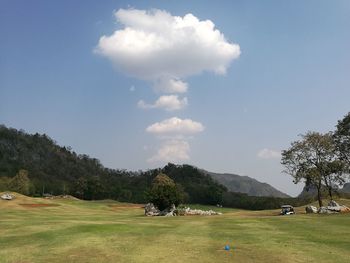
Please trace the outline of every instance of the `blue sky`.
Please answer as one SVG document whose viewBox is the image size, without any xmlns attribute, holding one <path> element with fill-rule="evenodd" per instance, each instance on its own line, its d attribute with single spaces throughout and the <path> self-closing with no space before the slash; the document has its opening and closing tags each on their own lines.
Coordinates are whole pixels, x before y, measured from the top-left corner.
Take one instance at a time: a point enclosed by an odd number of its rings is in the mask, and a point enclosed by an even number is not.
<svg viewBox="0 0 350 263">
<path fill-rule="evenodd" d="M 0 1 L 0 123 L 30 132 L 46 133 L 61 145 L 71 146 L 77 153 L 85 153 L 97 158 L 109 168 L 146 169 L 160 166 L 167 162 L 159 159 L 155 161 L 150 160 L 163 147 L 175 144 L 184 156 L 175 162 L 192 164 L 214 172 L 228 172 L 248 175 L 293 195 L 297 194 L 303 185 L 294 186 L 291 177 L 282 173 L 278 152 L 288 147 L 300 134 L 310 130 L 325 132 L 333 129 L 336 124 L 350 109 L 350 30 L 350 1 L 279 1 L 190 1 L 64 1 Z M 121 9 L 128 11 L 133 10 L 162 10 L 173 16 L 183 17 L 191 12 L 199 21 L 210 20 L 224 36 L 227 43 L 239 45 L 241 53 L 238 58 L 232 55 L 225 74 L 221 75 L 205 68 L 202 73 L 174 76 L 189 86 L 187 92 L 175 94 L 180 100 L 187 99 L 187 105 L 177 110 L 170 111 L 155 107 L 155 101 L 162 96 L 170 96 L 153 91 L 155 79 L 146 80 L 130 70 L 120 70 L 124 65 L 120 58 L 96 52 L 101 36 L 109 37 L 117 30 L 125 30 L 124 25 L 116 21 L 115 12 Z M 201 124 L 203 129 L 172 135 L 147 132 L 146 128 L 174 117 Z M 140 100 L 144 101 L 151 109 L 137 107 Z M 194 49 L 188 53 L 191 57 L 198 50 Z M 164 55 L 164 61 L 174 59 Z M 205 55 L 216 55 L 208 51 Z"/>
</svg>

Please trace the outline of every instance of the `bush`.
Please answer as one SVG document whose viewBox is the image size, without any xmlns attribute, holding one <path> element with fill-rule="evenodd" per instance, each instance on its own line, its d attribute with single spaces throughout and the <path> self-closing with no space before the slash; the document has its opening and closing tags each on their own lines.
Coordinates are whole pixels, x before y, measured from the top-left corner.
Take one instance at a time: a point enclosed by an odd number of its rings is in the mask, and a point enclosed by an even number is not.
<svg viewBox="0 0 350 263">
<path fill-rule="evenodd" d="M 15 177 L 12 178 L 9 184 L 9 186 L 10 190 L 16 192 L 26 195 L 28 195 L 30 190 L 30 181 L 28 177 L 28 172 L 29 171 L 21 169 L 23 170 L 19 170 Z"/>
<path fill-rule="evenodd" d="M 0 177 L 0 191 L 8 191 L 9 189 L 9 183 L 10 185 L 11 178 L 7 177 Z"/>
<path fill-rule="evenodd" d="M 157 209 L 163 210 L 170 207 L 173 204 L 178 205 L 183 202 L 184 194 L 181 187 L 175 184 L 173 180 L 166 175 L 161 173 L 157 175 L 153 181 L 152 187 L 149 194 L 149 201 L 159 208 Z"/>
</svg>

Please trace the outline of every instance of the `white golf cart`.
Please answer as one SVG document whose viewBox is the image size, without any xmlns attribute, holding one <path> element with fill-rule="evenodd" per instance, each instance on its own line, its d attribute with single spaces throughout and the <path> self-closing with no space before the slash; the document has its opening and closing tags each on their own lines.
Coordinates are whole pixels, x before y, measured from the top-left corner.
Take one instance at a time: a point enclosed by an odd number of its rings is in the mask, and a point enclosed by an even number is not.
<svg viewBox="0 0 350 263">
<path fill-rule="evenodd" d="M 290 215 L 295 214 L 293 206 L 289 205 L 283 205 L 282 207 L 281 205 L 281 210 L 280 215 Z"/>
</svg>

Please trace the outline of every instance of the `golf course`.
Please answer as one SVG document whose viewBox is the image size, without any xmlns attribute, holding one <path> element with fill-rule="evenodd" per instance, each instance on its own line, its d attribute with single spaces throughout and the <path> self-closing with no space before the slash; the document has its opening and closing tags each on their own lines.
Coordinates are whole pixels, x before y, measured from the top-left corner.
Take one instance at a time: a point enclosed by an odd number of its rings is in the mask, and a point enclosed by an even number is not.
<svg viewBox="0 0 350 263">
<path fill-rule="evenodd" d="M 73 198 L 55 199 L 33 198 L 15 193 L 16 198 L 10 201 L 0 200 L 0 263 L 59 262 L 350 262 L 350 214 L 333 214 L 329 215 L 305 214 L 304 207 L 296 208 L 296 215 L 286 216 L 279 216 L 279 210 L 252 211 L 191 205 L 191 208 L 212 209 L 223 213 L 222 215 L 208 216 L 146 217 L 142 205 L 123 203 L 108 200 L 102 201 L 84 201 Z M 340 199 L 339 203 L 349 206 L 350 200 Z M 225 246 L 230 246 L 226 251 Z"/>
</svg>

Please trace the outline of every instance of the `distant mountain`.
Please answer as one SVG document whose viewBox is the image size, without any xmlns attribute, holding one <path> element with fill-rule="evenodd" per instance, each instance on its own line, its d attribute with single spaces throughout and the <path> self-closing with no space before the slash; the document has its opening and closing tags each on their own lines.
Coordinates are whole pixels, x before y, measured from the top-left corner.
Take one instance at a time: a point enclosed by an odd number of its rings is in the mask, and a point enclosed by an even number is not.
<svg viewBox="0 0 350 263">
<path fill-rule="evenodd" d="M 344 193 L 350 194 L 350 183 L 345 183 L 342 188 L 342 189 L 339 190 L 339 192 Z"/>
<path fill-rule="evenodd" d="M 312 186 L 308 187 L 308 189 L 305 185 L 302 191 L 298 196 L 298 197 L 303 198 L 316 198 L 317 196 L 317 191 L 316 187 Z M 341 194 L 350 194 L 350 183 L 345 183 L 342 188 L 335 187 L 335 191 Z M 324 185 L 322 188 L 322 195 L 327 196 L 328 196 L 327 188 Z"/>
<path fill-rule="evenodd" d="M 317 196 L 317 188 L 315 186 L 311 186 L 307 187 L 305 185 L 302 191 L 298 196 L 300 198 L 316 198 Z M 327 195 L 327 191 L 325 187 L 322 187 L 322 193 L 323 195 Z"/>
<path fill-rule="evenodd" d="M 203 172 L 209 175 L 218 182 L 226 187 L 229 191 L 234 192 L 245 193 L 250 196 L 265 196 L 285 198 L 291 197 L 286 194 L 276 189 L 269 184 L 260 182 L 250 177 L 246 176 L 242 176 L 234 174 L 222 173 L 224 174 L 208 172 L 203 170 Z"/>
</svg>

